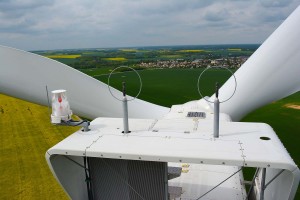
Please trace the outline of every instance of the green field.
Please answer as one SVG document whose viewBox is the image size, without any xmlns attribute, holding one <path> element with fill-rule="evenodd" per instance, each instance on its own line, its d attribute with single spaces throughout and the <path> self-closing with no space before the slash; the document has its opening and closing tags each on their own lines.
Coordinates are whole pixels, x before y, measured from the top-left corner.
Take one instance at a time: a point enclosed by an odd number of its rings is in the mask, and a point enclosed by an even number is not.
<svg viewBox="0 0 300 200">
<path fill-rule="evenodd" d="M 181 104 L 191 100 L 200 99 L 201 97 L 197 89 L 197 84 L 198 78 L 201 73 L 203 69 L 158 69 L 154 70 L 143 70 L 139 71 L 143 84 L 141 93 L 139 98 L 157 104 L 169 107 L 175 104 Z M 200 87 L 204 96 L 208 96 L 213 94 L 215 89 L 215 82 L 219 81 L 221 85 L 230 77 L 230 73 L 226 70 L 212 70 L 207 71 L 202 77 L 200 81 L 199 87 Z M 122 85 L 122 81 L 126 81 L 128 94 L 134 96 L 138 93 L 139 87 L 139 80 L 137 76 L 134 72 L 129 72 L 125 73 L 120 73 L 112 75 L 110 82 L 113 87 L 120 89 Z M 94 73 L 95 78 L 103 82 L 107 83 L 108 76 L 98 76 Z M 204 85 L 204 84 L 210 85 L 208 87 Z"/>
<path fill-rule="evenodd" d="M 67 127 L 53 126 L 50 122 L 48 108 L 46 107 L 27 102 L 0 94 L 0 145 L 0 200 L 23 199 L 67 199 L 65 194 L 54 178 L 47 165 L 45 158 L 45 151 L 78 129 L 73 127 Z"/>
<path fill-rule="evenodd" d="M 112 68 L 110 67 L 104 67 L 102 68 L 95 68 L 85 69 L 79 70 L 82 72 L 90 76 L 94 76 L 92 77 L 96 76 L 96 77 L 102 74 L 109 74 L 112 70 Z"/>
<path fill-rule="evenodd" d="M 1 135 L 0 184 L 0 199 L 65 199 L 66 196 L 51 174 L 44 157 L 46 150 L 73 132 L 78 128 L 54 126 L 50 124 L 49 119 L 48 108 L 2 95 L 0 95 L 0 119 Z M 143 82 L 143 89 L 139 98 L 158 104 L 166 106 L 174 105 L 201 98 L 197 91 L 197 79 L 202 70 L 164 69 L 166 70 L 149 70 L 139 71 Z M 298 166 L 300 165 L 300 156 L 299 147 L 297 147 L 297 138 L 300 131 L 300 110 L 293 108 L 287 107 L 287 105 L 300 105 L 300 92 L 279 101 L 272 103 L 249 114 L 241 121 L 261 122 L 265 122 L 271 125 L 274 129 Z M 112 75 L 111 82 L 113 86 L 120 88 L 122 80 L 126 80 L 128 93 L 134 96 L 138 89 L 138 80 L 133 72 L 126 72 Z M 208 87 L 203 87 L 203 93 L 209 95 L 213 93 L 214 89 L 214 82 L 220 78 L 224 81 L 230 75 L 225 71 L 219 71 L 211 72 L 215 76 L 209 75 L 206 78 L 207 85 L 213 85 Z M 108 68 L 104 70 L 92 69 L 83 71 L 105 82 L 107 81 L 107 76 L 97 76 L 109 72 Z M 300 199 L 299 192 L 296 199 Z"/>
</svg>

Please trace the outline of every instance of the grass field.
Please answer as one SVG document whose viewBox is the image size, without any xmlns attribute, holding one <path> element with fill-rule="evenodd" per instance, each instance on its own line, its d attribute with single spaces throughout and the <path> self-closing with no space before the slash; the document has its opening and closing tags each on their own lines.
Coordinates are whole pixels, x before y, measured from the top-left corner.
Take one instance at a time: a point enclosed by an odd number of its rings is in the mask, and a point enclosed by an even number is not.
<svg viewBox="0 0 300 200">
<path fill-rule="evenodd" d="M 0 151 L 1 155 L 0 160 L 0 199 L 42 199 L 66 199 L 66 196 L 53 177 L 48 167 L 44 156 L 47 149 L 78 129 L 78 128 L 54 126 L 50 124 L 48 109 L 45 107 L 2 95 L 0 93 L 0 126 L 1 130 L 0 135 L 1 142 Z M 167 69 L 169 70 L 149 70 L 139 71 L 143 81 L 143 88 L 140 98 L 154 103 L 166 106 L 184 103 L 191 100 L 199 99 L 200 96 L 197 91 L 197 79 L 202 70 Z M 249 114 L 241 121 L 262 122 L 270 124 L 274 129 L 298 166 L 300 165 L 300 154 L 297 140 L 300 130 L 300 110 L 291 107 L 290 105 L 300 105 L 300 92 L 279 101 L 272 103 Z M 111 82 L 115 87 L 121 87 L 121 80 L 126 80 L 128 93 L 133 95 L 138 91 L 137 79 L 134 73 L 129 72 L 113 74 Z M 220 78 L 224 81 L 230 75 L 223 71 L 214 72 L 214 78 L 207 77 L 206 83 L 214 85 L 214 82 Z M 110 68 L 104 70 L 96 69 L 84 70 L 84 72 L 96 77 L 101 74 L 106 73 Z M 203 93 L 208 95 L 213 93 L 214 87 L 204 88 Z M 99 80 L 107 81 L 107 76 L 99 76 Z M 300 199 L 300 194 L 298 193 L 296 199 Z"/>
<path fill-rule="evenodd" d="M 79 70 L 82 72 L 88 75 L 93 76 L 98 76 L 102 74 L 109 74 L 112 70 L 112 68 L 110 67 L 104 67 L 100 68 L 95 68 L 89 69 L 85 69 Z"/>
<path fill-rule="evenodd" d="M 55 60 L 57 61 L 65 64 L 68 65 L 72 64 L 78 61 L 78 59 L 74 58 L 76 59 L 64 58 L 56 58 Z"/>
<path fill-rule="evenodd" d="M 200 99 L 201 97 L 197 89 L 197 84 L 198 78 L 201 73 L 204 69 L 195 69 L 191 70 L 185 69 L 157 69 L 155 70 L 145 70 L 139 71 L 143 84 L 143 88 L 139 98 L 157 104 L 169 107 L 175 104 L 181 104 L 191 100 Z M 199 86 L 204 90 L 200 92 L 205 96 L 213 95 L 215 88 L 215 82 L 219 81 L 221 85 L 230 77 L 230 73 L 226 70 L 208 70 L 207 73 L 202 76 Z M 128 73 L 116 74 L 111 76 L 111 85 L 121 90 L 122 82 L 125 81 L 128 89 L 128 94 L 135 96 L 139 89 L 139 82 L 138 78 L 135 73 L 129 72 Z M 98 79 L 103 82 L 107 83 L 108 76 L 101 76 L 97 77 L 95 73 L 93 75 Z M 205 83 L 212 87 L 201 87 Z"/>
<path fill-rule="evenodd" d="M 160 58 L 163 59 L 178 59 L 183 58 L 183 56 L 179 54 L 175 54 L 171 55 L 161 55 Z"/>
</svg>

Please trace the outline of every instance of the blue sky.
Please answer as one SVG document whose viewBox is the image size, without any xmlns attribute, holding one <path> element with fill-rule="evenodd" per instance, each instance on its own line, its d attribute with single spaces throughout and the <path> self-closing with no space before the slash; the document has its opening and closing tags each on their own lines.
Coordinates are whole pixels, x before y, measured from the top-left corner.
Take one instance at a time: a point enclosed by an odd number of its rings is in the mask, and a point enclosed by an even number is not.
<svg viewBox="0 0 300 200">
<path fill-rule="evenodd" d="M 300 0 L 173 0 L 0 0 L 0 44 L 26 50 L 82 48 L 141 46 L 183 45 L 261 43 L 267 38 L 300 3 Z"/>
</svg>

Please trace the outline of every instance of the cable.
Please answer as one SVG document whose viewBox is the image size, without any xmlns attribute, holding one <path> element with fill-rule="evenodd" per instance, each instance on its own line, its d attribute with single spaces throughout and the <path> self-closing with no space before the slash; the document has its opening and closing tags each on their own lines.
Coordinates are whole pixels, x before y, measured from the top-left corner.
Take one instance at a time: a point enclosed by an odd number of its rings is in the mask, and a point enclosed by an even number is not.
<svg viewBox="0 0 300 200">
<path fill-rule="evenodd" d="M 72 120 L 66 121 L 62 120 L 62 123 L 70 126 L 78 126 L 86 122 L 89 122 L 87 120 L 77 121 L 70 119 Z"/>
<path fill-rule="evenodd" d="M 79 166 L 85 169 L 86 169 L 85 166 L 84 166 L 72 159 L 67 156 L 63 155 L 63 157 L 69 160 Z"/>
<path fill-rule="evenodd" d="M 85 174 L 86 178 L 87 190 L 88 194 L 88 198 L 89 200 L 93 200 L 93 197 L 91 185 L 91 179 L 89 170 L 88 165 L 89 167 L 88 157 L 85 156 L 84 159 Z"/>
</svg>

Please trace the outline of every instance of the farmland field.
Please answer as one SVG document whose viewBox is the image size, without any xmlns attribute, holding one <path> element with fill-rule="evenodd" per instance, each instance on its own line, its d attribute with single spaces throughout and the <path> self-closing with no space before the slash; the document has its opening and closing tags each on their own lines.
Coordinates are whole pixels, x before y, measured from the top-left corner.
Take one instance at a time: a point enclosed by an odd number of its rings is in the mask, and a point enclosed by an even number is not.
<svg viewBox="0 0 300 200">
<path fill-rule="evenodd" d="M 0 115 L 1 119 L 0 124 L 1 129 L 0 136 L 1 141 L 0 178 L 0 199 L 42 199 L 66 199 L 66 196 L 53 177 L 47 165 L 44 157 L 46 150 L 79 128 L 52 126 L 49 121 L 48 111 L 46 107 L 30 103 L 17 99 L 5 96 L 0 94 Z M 170 106 L 174 104 L 181 104 L 191 100 L 200 99 L 200 96 L 197 91 L 197 81 L 199 74 L 203 71 L 200 69 L 157 69 L 139 71 L 143 82 L 143 89 L 139 98 L 158 104 L 166 106 Z M 300 92 L 265 106 L 247 115 L 242 121 L 263 122 L 270 124 L 274 129 L 298 166 L 300 165 L 300 154 L 297 140 L 300 130 L 300 111 L 295 105 L 300 105 Z M 135 95 L 138 90 L 138 80 L 134 73 L 130 72 L 125 72 L 112 75 L 111 84 L 119 89 L 121 86 L 121 81 L 125 80 L 127 84 L 127 90 L 129 94 Z M 203 93 L 208 96 L 214 92 L 214 81 L 222 79 L 221 83 L 225 81 L 229 75 L 225 70 L 217 70 L 208 75 L 204 80 L 208 87 L 203 87 Z M 81 71 L 107 83 L 107 75 L 101 75 L 110 73 L 111 68 L 86 69 Z M 300 195 L 298 192 L 296 199 L 300 199 Z"/>
<path fill-rule="evenodd" d="M 112 68 L 110 67 L 104 67 L 102 68 L 92 68 L 80 70 L 82 72 L 88 75 L 94 77 L 92 76 L 96 76 L 96 77 L 101 75 L 104 74 L 109 74 L 112 70 Z"/>
<path fill-rule="evenodd" d="M 197 49 L 190 49 L 186 50 L 180 50 L 177 52 L 186 53 L 194 53 L 207 52 L 205 50 Z"/>
<path fill-rule="evenodd" d="M 113 57 L 111 58 L 104 58 L 105 60 L 114 61 L 126 61 L 127 59 L 123 57 Z"/>
<path fill-rule="evenodd" d="M 238 48 L 228 48 L 228 51 L 242 51 L 242 49 Z"/>
<path fill-rule="evenodd" d="M 253 45 L 249 44 L 239 45 L 234 44 L 230 45 L 199 45 L 167 46 L 149 47 L 115 48 L 93 49 L 79 49 L 57 50 L 52 50 L 34 51 L 34 53 L 57 60 L 77 69 L 83 69 L 108 67 L 118 67 L 120 64 L 129 66 L 138 65 L 143 62 L 150 63 L 148 62 L 167 61 L 186 61 L 191 62 L 195 60 L 199 62 L 203 60 L 209 61 L 211 59 L 216 59 L 227 60 L 222 63 L 224 64 L 233 65 L 236 67 L 238 66 L 234 59 L 242 60 L 250 55 L 260 46 L 256 44 Z M 207 66 L 209 62 L 200 66 Z"/>
<path fill-rule="evenodd" d="M 197 80 L 203 69 L 195 69 L 191 70 L 187 69 L 158 69 L 154 70 L 145 70 L 139 71 L 143 84 L 143 88 L 139 98 L 156 104 L 165 106 L 169 107 L 175 104 L 181 104 L 193 100 L 202 98 L 198 92 L 197 87 Z M 208 96 L 214 94 L 215 83 L 218 79 L 221 85 L 230 77 L 230 73 L 226 70 L 211 70 L 207 71 L 208 75 L 204 74 L 202 79 L 200 80 L 200 84 L 205 83 L 210 86 L 204 87 L 202 92 L 204 96 Z M 139 82 L 138 78 L 135 73 L 131 72 L 125 73 L 119 73 L 111 76 L 110 84 L 116 88 L 121 89 L 122 81 L 126 81 L 128 94 L 134 96 L 136 95 L 139 89 Z M 95 76 L 97 74 L 93 74 L 97 80 L 98 79 L 103 82 L 107 83 L 108 75 L 104 76 Z"/>
<path fill-rule="evenodd" d="M 51 125 L 47 107 L 42 106 L 27 102 L 0 94 L 0 125 L 1 129 L 0 134 L 0 189 L 0 200 L 21 199 L 67 199 L 62 189 L 56 181 L 49 169 L 46 162 L 45 157 L 45 151 L 78 129 L 73 127 L 64 127 Z"/>
<path fill-rule="evenodd" d="M 54 59 L 72 59 L 77 58 L 82 56 L 78 54 L 75 55 L 65 54 L 57 54 L 55 55 L 47 55 L 46 57 Z"/>
</svg>

